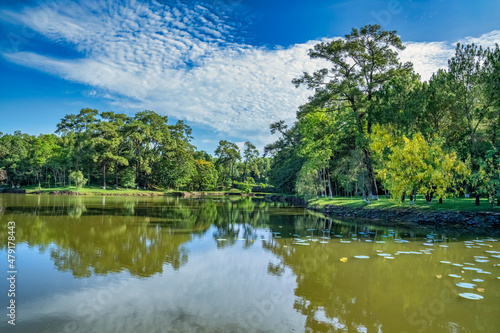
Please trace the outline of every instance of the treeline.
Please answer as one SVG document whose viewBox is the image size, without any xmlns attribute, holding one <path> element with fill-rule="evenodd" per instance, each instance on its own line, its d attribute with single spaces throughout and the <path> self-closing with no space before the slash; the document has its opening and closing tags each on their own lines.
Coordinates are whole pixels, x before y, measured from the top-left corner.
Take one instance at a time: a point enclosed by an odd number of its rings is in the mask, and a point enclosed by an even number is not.
<svg viewBox="0 0 500 333">
<path fill-rule="evenodd" d="M 120 113 L 106 112 L 86 108 L 75 114 L 67 114 L 57 126 L 56 134 L 28 135 L 18 131 L 13 134 L 0 134 L 0 183 L 7 183 L 12 186 L 35 185 L 48 187 L 74 185 L 75 182 L 92 185 L 152 189 L 220 190 L 230 188 L 237 184 L 247 192 L 254 183 L 266 183 L 271 159 L 260 157 L 253 143 L 245 142 L 243 154 L 235 143 L 221 140 L 214 157 L 203 151 L 197 151 L 192 144 L 191 128 L 182 121 L 172 124 L 168 124 L 168 118 L 151 111 L 138 112 L 132 117 Z"/>
<path fill-rule="evenodd" d="M 377 199 L 379 194 L 391 195 L 394 199 L 404 201 L 407 197 L 412 202 L 417 194 L 424 196 L 429 203 L 435 198 L 439 199 L 464 193 L 475 197 L 478 206 L 480 196 L 487 197 L 492 205 L 496 199 L 500 206 L 500 51 L 498 45 L 492 49 L 484 49 L 477 45 L 457 45 L 454 56 L 448 61 L 448 68 L 434 73 L 428 82 L 423 82 L 410 63 L 400 63 L 397 52 L 405 48 L 395 31 L 382 31 L 378 25 L 369 25 L 359 29 L 354 29 L 342 39 L 317 44 L 308 52 L 311 58 L 329 61 L 330 66 L 313 73 L 306 73 L 292 82 L 297 86 L 305 85 L 314 91 L 308 102 L 299 108 L 296 122 L 288 128 L 282 120 L 271 125 L 271 133 L 280 133 L 280 138 L 265 148 L 265 152 L 273 157 L 270 179 L 273 184 L 283 191 L 312 195 L 362 195 L 365 200 Z"/>
</svg>

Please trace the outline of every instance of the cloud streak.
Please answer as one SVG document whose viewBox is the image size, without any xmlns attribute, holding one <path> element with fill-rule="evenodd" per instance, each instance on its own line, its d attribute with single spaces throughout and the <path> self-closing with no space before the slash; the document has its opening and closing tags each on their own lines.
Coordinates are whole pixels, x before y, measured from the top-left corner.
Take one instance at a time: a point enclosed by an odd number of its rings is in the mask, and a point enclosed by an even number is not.
<svg viewBox="0 0 500 333">
<path fill-rule="evenodd" d="M 286 48 L 268 48 L 249 45 L 241 38 L 242 22 L 241 11 L 231 3 L 205 4 L 184 4 L 180 2 L 164 4 L 153 1 L 147 3 L 134 1 L 124 2 L 89 0 L 80 3 L 65 1 L 49 7 L 28 7 L 20 12 L 3 11 L 4 17 L 32 29 L 48 41 L 77 52 L 79 57 L 57 57 L 34 51 L 1 52 L 9 61 L 49 73 L 65 79 L 98 88 L 101 96 L 107 96 L 115 106 L 136 109 L 149 109 L 210 127 L 217 131 L 233 136 L 252 140 L 261 146 L 271 140 L 268 129 L 269 123 L 281 119 L 292 121 L 298 106 L 306 102 L 311 92 L 303 88 L 296 89 L 290 81 L 305 71 L 310 72 L 326 66 L 323 62 L 309 59 L 306 51 L 319 41 L 296 44 Z M 445 42 L 428 43 L 406 43 L 407 49 L 400 54 L 402 61 L 411 61 L 425 80 L 438 68 L 446 66 L 446 61 L 453 53 L 454 44 Z M 490 44 L 500 39 L 500 31 L 473 39 L 477 44 L 486 41 Z"/>
</svg>

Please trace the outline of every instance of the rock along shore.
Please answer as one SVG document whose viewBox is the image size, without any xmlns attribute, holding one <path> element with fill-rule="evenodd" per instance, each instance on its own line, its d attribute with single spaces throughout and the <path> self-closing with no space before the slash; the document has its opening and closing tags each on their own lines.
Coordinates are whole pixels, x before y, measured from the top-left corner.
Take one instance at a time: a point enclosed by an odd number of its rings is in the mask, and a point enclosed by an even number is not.
<svg viewBox="0 0 500 333">
<path fill-rule="evenodd" d="M 399 224 L 407 226 L 409 225 L 431 227 L 437 228 L 443 230 L 455 230 L 460 229 L 471 232 L 482 231 L 486 231 L 492 235 L 500 235 L 500 212 L 472 211 L 423 211 L 416 209 L 386 209 L 364 208 L 355 208 L 331 205 L 326 205 L 321 209 L 314 205 L 310 206 L 306 200 L 302 198 L 290 196 L 268 195 L 265 200 L 277 202 L 284 202 L 322 213 L 327 216 L 332 217 L 354 218 L 375 220 L 379 224 L 390 225 Z"/>
</svg>

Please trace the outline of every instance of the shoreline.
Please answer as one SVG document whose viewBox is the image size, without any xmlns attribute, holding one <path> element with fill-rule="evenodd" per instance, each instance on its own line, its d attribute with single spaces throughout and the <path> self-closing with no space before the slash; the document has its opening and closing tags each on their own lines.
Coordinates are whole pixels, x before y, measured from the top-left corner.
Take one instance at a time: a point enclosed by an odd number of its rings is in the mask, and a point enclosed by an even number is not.
<svg viewBox="0 0 500 333">
<path fill-rule="evenodd" d="M 331 205 L 327 205 L 322 208 L 310 204 L 303 198 L 291 196 L 275 195 L 266 195 L 265 199 L 272 202 L 283 202 L 302 207 L 309 210 L 322 213 L 328 217 L 339 217 L 351 219 L 358 219 L 369 220 L 381 225 L 390 226 L 399 225 L 403 226 L 426 227 L 431 227 L 445 231 L 453 231 L 462 230 L 470 232 L 485 231 L 492 235 L 496 236 L 500 235 L 500 212 L 478 211 L 457 211 L 453 210 L 441 211 L 425 211 L 410 208 L 400 209 L 357 208 Z"/>
<path fill-rule="evenodd" d="M 167 192 L 149 191 L 117 193 L 93 192 L 92 191 L 86 192 L 81 192 L 69 190 L 32 190 L 34 191 L 23 189 L 10 189 L 0 189 L 0 193 L 13 194 L 22 194 L 45 195 L 58 195 L 91 196 L 93 195 L 98 196 L 168 196 L 188 198 L 202 196 L 236 196 L 259 197 L 264 197 L 266 193 L 249 193 L 227 192 L 203 192 L 195 191 L 197 192 L 179 191 Z"/>
</svg>

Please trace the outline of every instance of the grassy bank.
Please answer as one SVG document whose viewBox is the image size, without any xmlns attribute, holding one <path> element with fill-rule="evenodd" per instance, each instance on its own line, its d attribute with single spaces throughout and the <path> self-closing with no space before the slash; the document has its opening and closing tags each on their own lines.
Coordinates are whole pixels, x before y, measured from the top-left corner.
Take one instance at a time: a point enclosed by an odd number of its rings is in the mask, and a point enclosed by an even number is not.
<svg viewBox="0 0 500 333">
<path fill-rule="evenodd" d="M 67 186 L 49 187 L 51 188 L 43 187 L 39 188 L 38 186 L 23 186 L 19 189 L 25 189 L 29 193 L 37 191 L 43 193 L 49 193 L 55 191 L 66 191 L 77 192 L 83 194 L 90 195 L 115 194 L 119 195 L 122 194 L 126 194 L 130 195 L 135 194 L 147 194 L 162 195 L 169 192 L 138 189 L 121 188 L 117 189 L 113 187 L 109 187 L 105 189 L 101 187 L 97 186 L 86 186 L 81 188 L 77 190 L 75 186 Z"/>
<path fill-rule="evenodd" d="M 25 190 L 29 193 L 38 192 L 47 194 L 56 191 L 65 191 L 76 192 L 87 195 L 166 195 L 187 192 L 194 194 L 212 195 L 241 194 L 242 192 L 237 189 L 214 191 L 195 191 L 191 192 L 187 191 L 178 191 L 172 190 L 160 191 L 126 188 L 119 188 L 109 187 L 105 189 L 99 186 L 86 186 L 77 190 L 76 187 L 72 186 L 44 187 L 40 188 L 37 186 L 23 186 L 18 189 Z M 5 187 L 6 189 L 10 189 L 10 187 Z"/>
<path fill-rule="evenodd" d="M 309 205 L 315 205 L 321 208 L 327 205 L 342 206 L 349 208 L 382 209 L 415 209 L 425 211 L 491 211 L 500 212 L 500 206 L 491 206 L 485 197 L 480 200 L 480 206 L 475 206 L 475 198 L 465 198 L 461 197 L 456 199 L 452 198 L 445 199 L 442 204 L 438 204 L 438 200 L 434 200 L 431 204 L 427 204 L 424 198 L 418 195 L 414 206 L 411 206 L 408 199 L 403 203 L 399 203 L 390 199 L 385 198 L 385 196 L 379 196 L 379 200 L 375 200 L 368 204 L 363 201 L 361 197 L 333 197 L 333 199 L 325 198 L 307 198 Z"/>
</svg>

